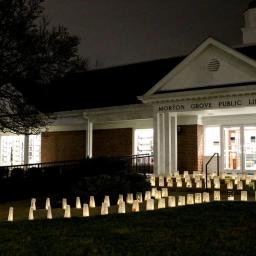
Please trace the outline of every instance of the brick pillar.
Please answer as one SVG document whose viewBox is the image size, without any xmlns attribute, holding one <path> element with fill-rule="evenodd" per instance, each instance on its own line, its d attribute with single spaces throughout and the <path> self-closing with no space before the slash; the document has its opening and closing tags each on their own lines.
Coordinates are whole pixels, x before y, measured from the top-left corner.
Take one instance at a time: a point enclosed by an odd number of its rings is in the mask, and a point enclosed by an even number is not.
<svg viewBox="0 0 256 256">
<path fill-rule="evenodd" d="M 178 170 L 183 172 L 184 171 L 198 171 L 202 172 L 203 171 L 204 139 L 203 130 L 203 126 L 201 125 L 181 125 L 180 127 L 179 125 L 178 140 Z"/>
</svg>

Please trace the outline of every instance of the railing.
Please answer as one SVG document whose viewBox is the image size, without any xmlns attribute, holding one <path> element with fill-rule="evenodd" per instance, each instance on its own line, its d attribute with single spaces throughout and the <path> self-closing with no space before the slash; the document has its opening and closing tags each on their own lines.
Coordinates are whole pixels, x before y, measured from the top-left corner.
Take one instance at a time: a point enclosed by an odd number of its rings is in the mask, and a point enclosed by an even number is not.
<svg viewBox="0 0 256 256">
<path fill-rule="evenodd" d="M 207 188 L 207 182 L 208 170 L 208 166 L 209 164 L 216 155 L 217 157 L 217 174 L 219 177 L 219 153 L 214 153 L 211 157 L 206 164 L 205 170 L 206 174 L 205 185 L 206 190 Z"/>
<path fill-rule="evenodd" d="M 30 164 L 20 165 L 0 166 L 0 176 L 6 178 L 10 177 L 12 173 L 12 170 L 17 169 L 23 170 L 24 174 L 25 172 L 32 168 L 41 168 L 41 169 L 53 167 L 61 168 L 70 166 L 70 167 L 82 165 L 86 159 L 81 159 L 79 160 L 60 161 L 52 162 L 47 162 Z M 144 154 L 142 155 L 118 156 L 119 157 L 107 157 L 114 160 L 121 160 L 126 161 L 129 165 L 129 166 L 133 168 L 135 172 L 139 173 L 143 173 L 145 175 L 148 173 L 152 173 L 153 171 L 153 155 Z"/>
</svg>

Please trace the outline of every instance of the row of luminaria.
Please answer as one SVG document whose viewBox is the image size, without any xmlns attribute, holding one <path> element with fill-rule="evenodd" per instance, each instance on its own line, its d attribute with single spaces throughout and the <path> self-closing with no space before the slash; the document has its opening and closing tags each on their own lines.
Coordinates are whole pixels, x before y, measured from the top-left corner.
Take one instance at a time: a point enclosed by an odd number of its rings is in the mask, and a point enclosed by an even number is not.
<svg viewBox="0 0 256 256">
<path fill-rule="evenodd" d="M 250 176 L 243 177 L 239 176 L 237 176 L 233 179 L 232 177 L 226 177 L 223 179 L 219 176 L 213 176 L 215 177 L 208 176 L 207 179 L 203 176 L 201 175 L 197 175 L 194 177 L 189 176 L 191 175 L 185 175 L 181 176 L 181 175 L 174 176 L 176 177 L 170 176 L 166 177 L 166 178 L 162 176 L 157 177 L 153 176 L 150 177 L 150 183 L 152 187 L 156 186 L 163 187 L 168 186 L 166 187 L 172 188 L 174 187 L 181 188 L 185 186 L 187 188 L 192 188 L 194 183 L 196 188 L 203 188 L 207 187 L 209 189 L 211 188 L 220 189 L 221 181 L 222 180 L 224 180 L 226 184 L 226 188 L 230 190 L 232 190 L 236 187 L 237 190 L 243 190 L 244 188 L 244 184 L 249 186 L 252 182 L 256 180 L 255 176 L 250 177 Z"/>
<path fill-rule="evenodd" d="M 144 198 L 145 206 L 145 210 L 149 211 L 157 209 L 162 209 L 168 207 L 172 207 L 190 205 L 203 203 L 207 203 L 211 202 L 210 197 L 210 193 L 206 192 L 183 195 L 174 196 L 164 195 L 163 190 L 159 191 L 152 187 L 152 191 L 146 191 Z M 132 193 L 128 193 L 126 197 L 126 201 L 124 201 L 123 195 L 119 195 L 117 203 L 117 214 L 123 214 L 127 212 L 127 208 L 126 204 L 132 205 L 131 212 L 139 212 L 142 208 L 143 198 L 141 193 L 136 193 L 136 199 L 134 199 Z M 90 217 L 90 208 L 96 208 L 94 196 L 90 196 L 89 204 L 85 203 L 82 205 L 79 197 L 76 198 L 76 209 L 82 209 L 82 217 Z M 100 214 L 105 215 L 109 214 L 110 200 L 109 196 L 105 196 L 104 201 L 102 202 Z M 62 208 L 64 211 L 64 218 L 71 218 L 71 207 L 67 203 L 67 199 L 63 198 L 62 201 Z M 32 197 L 31 204 L 29 210 L 28 220 L 34 220 L 34 211 L 36 211 L 36 199 Z M 47 219 L 51 219 L 53 218 L 51 205 L 50 198 L 46 198 L 45 208 L 47 212 Z M 219 190 L 215 190 L 213 194 L 213 201 L 221 201 L 221 194 Z M 14 221 L 14 208 L 10 207 L 7 221 Z M 247 191 L 241 191 L 240 197 L 241 201 L 247 201 Z M 228 200 L 233 201 L 234 199 L 234 193 L 228 193 Z M 256 193 L 255 196 L 256 199 Z"/>
</svg>

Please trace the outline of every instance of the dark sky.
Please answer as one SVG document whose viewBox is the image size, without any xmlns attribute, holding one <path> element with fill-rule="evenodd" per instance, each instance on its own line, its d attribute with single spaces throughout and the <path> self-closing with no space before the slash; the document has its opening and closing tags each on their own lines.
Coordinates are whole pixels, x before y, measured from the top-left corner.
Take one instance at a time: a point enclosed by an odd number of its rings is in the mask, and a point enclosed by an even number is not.
<svg viewBox="0 0 256 256">
<path fill-rule="evenodd" d="M 203 41 L 206 37 L 211 36 L 229 45 L 238 45 L 242 43 L 242 36 L 241 29 L 244 21 L 243 14 L 247 7 L 250 0 L 46 0 L 46 13 L 53 25 L 62 24 L 66 26 L 70 32 L 77 35 L 81 38 L 80 53 L 89 59 L 90 65 L 93 69 L 98 61 L 98 67 L 106 67 L 119 65 L 186 54 Z"/>
</svg>

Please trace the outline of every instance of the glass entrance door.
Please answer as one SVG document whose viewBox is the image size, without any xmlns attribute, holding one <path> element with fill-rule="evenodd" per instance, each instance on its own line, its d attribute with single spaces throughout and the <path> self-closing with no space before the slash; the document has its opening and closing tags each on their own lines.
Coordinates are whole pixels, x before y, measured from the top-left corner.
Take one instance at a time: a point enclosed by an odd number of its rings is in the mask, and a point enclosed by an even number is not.
<svg viewBox="0 0 256 256">
<path fill-rule="evenodd" d="M 252 171 L 256 170 L 256 127 L 254 126 L 250 126 L 248 127 L 244 127 L 244 165 L 243 169 L 248 171 Z"/>
<path fill-rule="evenodd" d="M 224 142 L 223 149 L 224 170 L 235 170 L 240 171 L 241 169 L 241 128 L 239 127 L 224 127 L 223 130 L 224 135 L 223 142 Z"/>
</svg>

